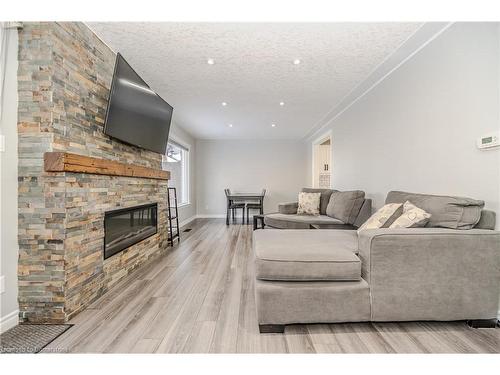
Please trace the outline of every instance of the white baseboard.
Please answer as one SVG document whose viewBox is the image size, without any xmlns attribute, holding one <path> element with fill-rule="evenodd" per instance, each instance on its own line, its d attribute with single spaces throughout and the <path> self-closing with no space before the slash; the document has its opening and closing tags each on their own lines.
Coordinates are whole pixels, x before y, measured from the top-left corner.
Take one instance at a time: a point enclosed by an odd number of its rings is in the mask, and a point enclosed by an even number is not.
<svg viewBox="0 0 500 375">
<path fill-rule="evenodd" d="M 184 227 L 185 226 L 190 223 L 197 218 L 197 215 L 194 215 L 189 218 L 179 223 L 180 228 Z"/>
<path fill-rule="evenodd" d="M 196 218 L 226 218 L 226 215 L 224 214 L 198 214 L 197 213 Z M 240 217 L 242 216 L 238 216 L 236 217 Z"/>
<path fill-rule="evenodd" d="M 0 318 L 0 333 L 3 333 L 13 327 L 17 325 L 19 321 L 19 310 L 16 310 Z"/>
<path fill-rule="evenodd" d="M 215 218 L 219 219 L 223 218 L 224 219 L 226 218 L 226 214 L 198 214 L 197 213 L 196 218 Z M 235 217 L 237 219 L 241 219 L 242 217 L 242 215 L 240 214 L 236 214 Z M 251 213 L 250 218 L 254 215 L 252 214 Z M 246 219 L 246 215 L 245 213 L 245 217 Z"/>
<path fill-rule="evenodd" d="M 226 215 L 224 214 L 196 214 L 198 215 L 194 215 L 187 219 L 179 223 L 179 225 L 181 228 L 185 226 L 190 223 L 196 219 L 209 218 L 226 218 Z M 241 218 L 241 214 L 240 216 L 237 216 L 237 218 Z"/>
</svg>

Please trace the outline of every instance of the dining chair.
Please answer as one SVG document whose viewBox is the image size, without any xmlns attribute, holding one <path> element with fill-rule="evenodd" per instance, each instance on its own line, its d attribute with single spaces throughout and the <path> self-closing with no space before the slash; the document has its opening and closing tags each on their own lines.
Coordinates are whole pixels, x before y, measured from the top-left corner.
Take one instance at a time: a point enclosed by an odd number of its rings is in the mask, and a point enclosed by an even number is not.
<svg viewBox="0 0 500 375">
<path fill-rule="evenodd" d="M 229 221 L 230 213 L 232 214 L 232 220 L 234 223 L 235 219 L 235 209 L 237 214 L 237 209 L 242 209 L 242 224 L 244 224 L 245 220 L 245 203 L 243 202 L 235 202 L 234 200 L 230 199 L 230 195 L 231 195 L 230 189 L 224 189 L 227 200 L 226 224 L 227 225 L 229 225 Z"/>
<path fill-rule="evenodd" d="M 262 192 L 261 196 L 258 203 L 251 203 L 253 202 L 246 203 L 247 217 L 247 224 L 249 224 L 249 210 L 259 210 L 259 213 L 262 215 L 264 211 L 263 210 L 263 206 L 264 198 L 266 193 L 266 189 L 263 189 Z"/>
</svg>

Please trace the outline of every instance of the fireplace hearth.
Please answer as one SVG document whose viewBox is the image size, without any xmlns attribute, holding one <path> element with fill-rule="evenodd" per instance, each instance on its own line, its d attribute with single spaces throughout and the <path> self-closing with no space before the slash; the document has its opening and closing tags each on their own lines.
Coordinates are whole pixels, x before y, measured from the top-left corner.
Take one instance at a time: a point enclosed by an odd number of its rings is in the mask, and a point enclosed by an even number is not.
<svg viewBox="0 0 500 375">
<path fill-rule="evenodd" d="M 110 211 L 105 213 L 104 224 L 105 235 L 104 239 L 105 243 L 104 250 L 104 260 L 143 240 L 157 233 L 158 228 L 157 221 L 157 204 L 144 205 Z"/>
</svg>

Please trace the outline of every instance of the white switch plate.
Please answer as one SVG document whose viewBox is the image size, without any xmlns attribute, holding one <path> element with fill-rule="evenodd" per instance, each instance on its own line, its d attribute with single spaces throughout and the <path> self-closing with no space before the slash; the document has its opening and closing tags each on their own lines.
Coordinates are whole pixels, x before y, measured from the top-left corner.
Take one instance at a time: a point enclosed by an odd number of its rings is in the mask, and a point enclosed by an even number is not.
<svg viewBox="0 0 500 375">
<path fill-rule="evenodd" d="M 0 294 L 3 294 L 5 291 L 5 276 L 0 276 Z"/>
<path fill-rule="evenodd" d="M 4 135 L 0 135 L 0 152 L 4 152 L 5 150 L 5 137 Z"/>
</svg>

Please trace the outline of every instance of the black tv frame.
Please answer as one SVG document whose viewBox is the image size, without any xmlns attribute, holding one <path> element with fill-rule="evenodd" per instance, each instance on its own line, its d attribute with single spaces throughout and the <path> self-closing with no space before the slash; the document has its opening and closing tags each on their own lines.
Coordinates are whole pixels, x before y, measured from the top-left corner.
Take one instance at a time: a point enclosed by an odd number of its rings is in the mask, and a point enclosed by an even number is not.
<svg viewBox="0 0 500 375">
<path fill-rule="evenodd" d="M 140 148 L 157 153 L 161 154 L 165 154 L 169 136 L 165 141 L 165 149 L 163 153 L 159 153 L 158 151 L 150 149 L 141 145 L 134 144 L 120 138 L 107 133 L 106 129 L 107 130 L 109 111 L 112 97 L 115 90 L 115 81 L 116 73 L 118 65 L 119 58 L 121 58 L 130 68 L 144 83 L 147 87 L 155 93 L 158 98 L 159 98 L 167 105 L 172 109 L 172 115 L 170 119 L 169 128 L 169 135 L 172 122 L 174 108 L 154 90 L 152 90 L 148 83 L 144 81 L 144 80 L 128 62 L 120 52 L 117 52 L 114 66 L 112 80 L 108 98 L 105 119 L 104 123 L 103 132 L 105 134 L 111 138 L 119 141 L 122 143 L 135 147 Z"/>
</svg>

